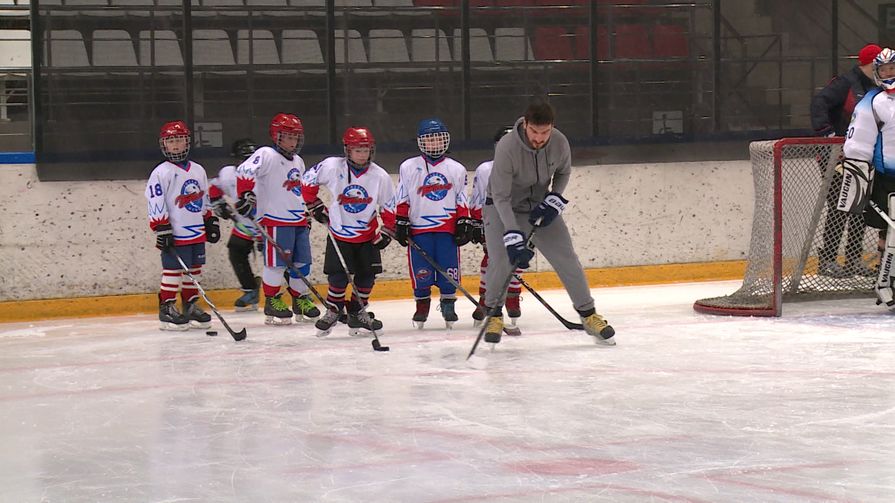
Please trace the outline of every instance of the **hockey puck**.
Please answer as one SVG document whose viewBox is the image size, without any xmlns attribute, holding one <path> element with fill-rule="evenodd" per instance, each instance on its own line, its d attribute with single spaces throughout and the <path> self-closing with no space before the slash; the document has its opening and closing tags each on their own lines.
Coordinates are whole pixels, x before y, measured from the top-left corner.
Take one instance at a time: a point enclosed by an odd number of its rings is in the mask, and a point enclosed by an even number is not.
<svg viewBox="0 0 895 503">
<path fill-rule="evenodd" d="M 218 332 L 217 331 L 209 330 L 210 331 L 206 331 L 206 335 L 209 336 L 217 336 L 218 334 Z"/>
</svg>

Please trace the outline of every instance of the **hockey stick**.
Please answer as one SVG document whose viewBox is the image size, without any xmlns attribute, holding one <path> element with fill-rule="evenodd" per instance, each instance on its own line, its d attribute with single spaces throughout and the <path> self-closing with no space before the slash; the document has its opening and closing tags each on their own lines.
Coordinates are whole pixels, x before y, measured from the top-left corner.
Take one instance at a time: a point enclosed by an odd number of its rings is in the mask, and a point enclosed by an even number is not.
<svg viewBox="0 0 895 503">
<path fill-rule="evenodd" d="M 481 328 L 474 343 L 467 356 L 467 362 L 473 356 L 487 329 L 488 324 L 493 317 L 500 315 L 502 307 L 502 303 L 498 303 L 492 308 L 488 312 L 484 320 Z M 515 272 L 518 267 L 516 263 L 510 263 L 511 270 L 499 291 L 503 297 L 511 282 L 515 275 Z M 532 230 L 525 243 L 526 247 L 533 250 L 534 246 L 532 240 L 537 230 L 541 219 L 539 219 Z"/>
<path fill-rule="evenodd" d="M 584 330 L 583 324 L 572 322 L 565 319 L 559 314 L 519 275 L 514 272 L 514 276 L 536 299 L 540 301 L 543 306 L 563 325 L 570 330 Z"/>
<path fill-rule="evenodd" d="M 227 323 L 214 305 L 208 297 L 206 293 L 196 278 L 191 273 L 189 269 L 175 250 L 171 249 L 170 252 L 174 255 L 184 271 L 194 284 L 206 303 L 210 308 L 235 341 L 241 341 L 247 338 L 247 333 L 245 327 L 239 332 L 235 332 Z"/>
<path fill-rule="evenodd" d="M 360 297 L 360 292 L 349 269 L 340 249 L 338 243 L 332 230 L 327 223 L 326 225 L 328 236 L 332 243 L 341 265 L 348 278 L 353 290 L 353 295 L 358 295 L 358 302 L 360 306 L 360 310 L 369 318 L 370 318 L 363 301 Z M 370 330 L 374 338 L 371 342 L 372 346 L 375 351 L 388 351 L 391 349 L 387 346 L 382 346 L 377 335 L 375 330 Z"/>
<path fill-rule="evenodd" d="M 884 212 L 882 210 L 874 201 L 870 200 L 869 199 L 868 203 L 879 215 L 888 225 L 891 229 L 895 230 L 895 222 Z"/>
<path fill-rule="evenodd" d="M 290 258 L 288 253 L 275 241 L 259 223 L 249 220 L 248 218 L 237 213 L 234 213 L 234 216 L 238 216 L 238 222 L 242 228 L 250 229 L 259 234 L 268 242 L 273 246 L 286 265 L 286 268 L 295 274 L 308 288 L 313 295 L 324 307 L 327 305 L 326 301 L 310 282 L 304 274 L 294 264 Z M 248 227 L 247 222 L 251 222 L 252 227 Z"/>
</svg>

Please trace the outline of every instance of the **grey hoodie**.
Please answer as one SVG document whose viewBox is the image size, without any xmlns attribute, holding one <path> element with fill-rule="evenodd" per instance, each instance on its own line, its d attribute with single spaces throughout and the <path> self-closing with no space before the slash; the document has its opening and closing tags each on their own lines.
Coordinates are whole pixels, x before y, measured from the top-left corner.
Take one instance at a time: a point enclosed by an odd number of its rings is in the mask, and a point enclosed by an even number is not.
<svg viewBox="0 0 895 503">
<path fill-rule="evenodd" d="M 539 150 L 533 149 L 528 143 L 523 126 L 524 118 L 519 118 L 514 125 L 514 133 L 505 135 L 496 145 L 493 166 L 488 185 L 488 193 L 498 213 L 506 231 L 519 230 L 514 213 L 530 213 L 534 207 L 543 200 L 547 192 L 554 192 L 562 194 L 569 181 L 571 173 L 571 153 L 567 137 L 557 129 L 553 128 L 547 144 Z"/>
</svg>

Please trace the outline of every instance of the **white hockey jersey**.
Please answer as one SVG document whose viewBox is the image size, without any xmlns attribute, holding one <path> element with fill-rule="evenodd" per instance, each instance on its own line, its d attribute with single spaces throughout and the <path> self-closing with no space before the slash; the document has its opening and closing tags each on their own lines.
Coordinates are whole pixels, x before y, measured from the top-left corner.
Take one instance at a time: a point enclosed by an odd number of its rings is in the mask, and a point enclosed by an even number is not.
<svg viewBox="0 0 895 503">
<path fill-rule="evenodd" d="M 395 193 L 391 178 L 383 168 L 372 162 L 360 175 L 351 171 L 344 157 L 329 157 L 308 170 L 303 177 L 303 193 L 305 201 L 312 202 L 318 198 L 319 187 L 326 187 L 333 196 L 333 200 L 328 207 L 330 227 L 337 239 L 348 242 L 364 242 L 374 240 L 379 232 L 379 222 L 376 217 L 379 212 L 385 226 L 394 227 L 394 209 Z"/>
<path fill-rule="evenodd" d="M 209 181 L 210 186 L 209 191 L 210 199 L 214 200 L 218 197 L 225 196 L 232 204 L 238 199 L 236 186 L 237 182 L 236 166 L 228 165 L 221 168 L 217 177 L 213 178 Z M 231 232 L 237 236 L 250 241 L 252 237 L 241 231 L 238 227 L 234 226 Z"/>
<path fill-rule="evenodd" d="M 188 160 L 184 167 L 165 160 L 153 170 L 147 183 L 145 195 L 148 202 L 148 215 L 150 227 L 154 232 L 159 225 L 171 224 L 175 245 L 179 246 L 206 242 L 204 219 L 211 217 L 210 204 L 208 194 L 208 182 L 204 168 L 197 163 Z"/>
<path fill-rule="evenodd" d="M 409 218 L 412 235 L 434 232 L 454 233 L 457 218 L 469 216 L 468 200 L 466 193 L 467 173 L 465 167 L 453 159 L 444 157 L 434 164 L 429 163 L 423 156 L 419 155 L 406 160 L 400 165 L 398 185 L 396 191 L 396 215 Z"/>
<path fill-rule="evenodd" d="M 306 171 L 304 161 L 296 154 L 290 161 L 272 147 L 266 146 L 258 149 L 237 168 L 237 194 L 241 195 L 248 191 L 253 191 L 257 199 L 256 215 L 261 224 L 267 226 L 308 226 L 305 204 L 301 194 L 301 179 Z"/>
<path fill-rule="evenodd" d="M 855 108 L 843 148 L 843 153 L 846 158 L 861 160 L 871 162 L 877 171 L 890 176 L 895 176 L 895 155 L 889 154 L 895 151 L 895 95 L 884 92 L 878 88 L 867 93 Z"/>
<path fill-rule="evenodd" d="M 475 219 L 481 220 L 483 207 L 487 196 L 488 183 L 493 165 L 493 159 L 482 163 L 476 168 L 474 176 L 472 191 L 469 204 L 470 216 Z"/>
</svg>

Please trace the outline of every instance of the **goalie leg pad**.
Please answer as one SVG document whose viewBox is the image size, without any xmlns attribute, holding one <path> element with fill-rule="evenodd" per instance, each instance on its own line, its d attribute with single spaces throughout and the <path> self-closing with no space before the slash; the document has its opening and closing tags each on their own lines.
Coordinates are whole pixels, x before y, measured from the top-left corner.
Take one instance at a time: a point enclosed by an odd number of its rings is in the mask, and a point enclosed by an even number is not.
<svg viewBox="0 0 895 503">
<path fill-rule="evenodd" d="M 868 162 L 854 159 L 844 159 L 842 162 L 842 168 L 843 178 L 839 196 L 837 202 L 837 210 L 857 214 L 861 213 L 866 205 L 870 194 L 870 187 L 872 183 L 874 175 L 874 169 Z"/>
<path fill-rule="evenodd" d="M 885 249 L 882 254 L 879 273 L 875 289 L 878 298 L 877 304 L 885 304 L 888 309 L 895 309 L 895 291 L 893 291 L 893 261 L 895 261 L 895 231 L 889 228 L 886 237 Z M 895 193 L 889 194 L 888 201 L 888 212 L 891 219 L 895 215 Z"/>
</svg>

